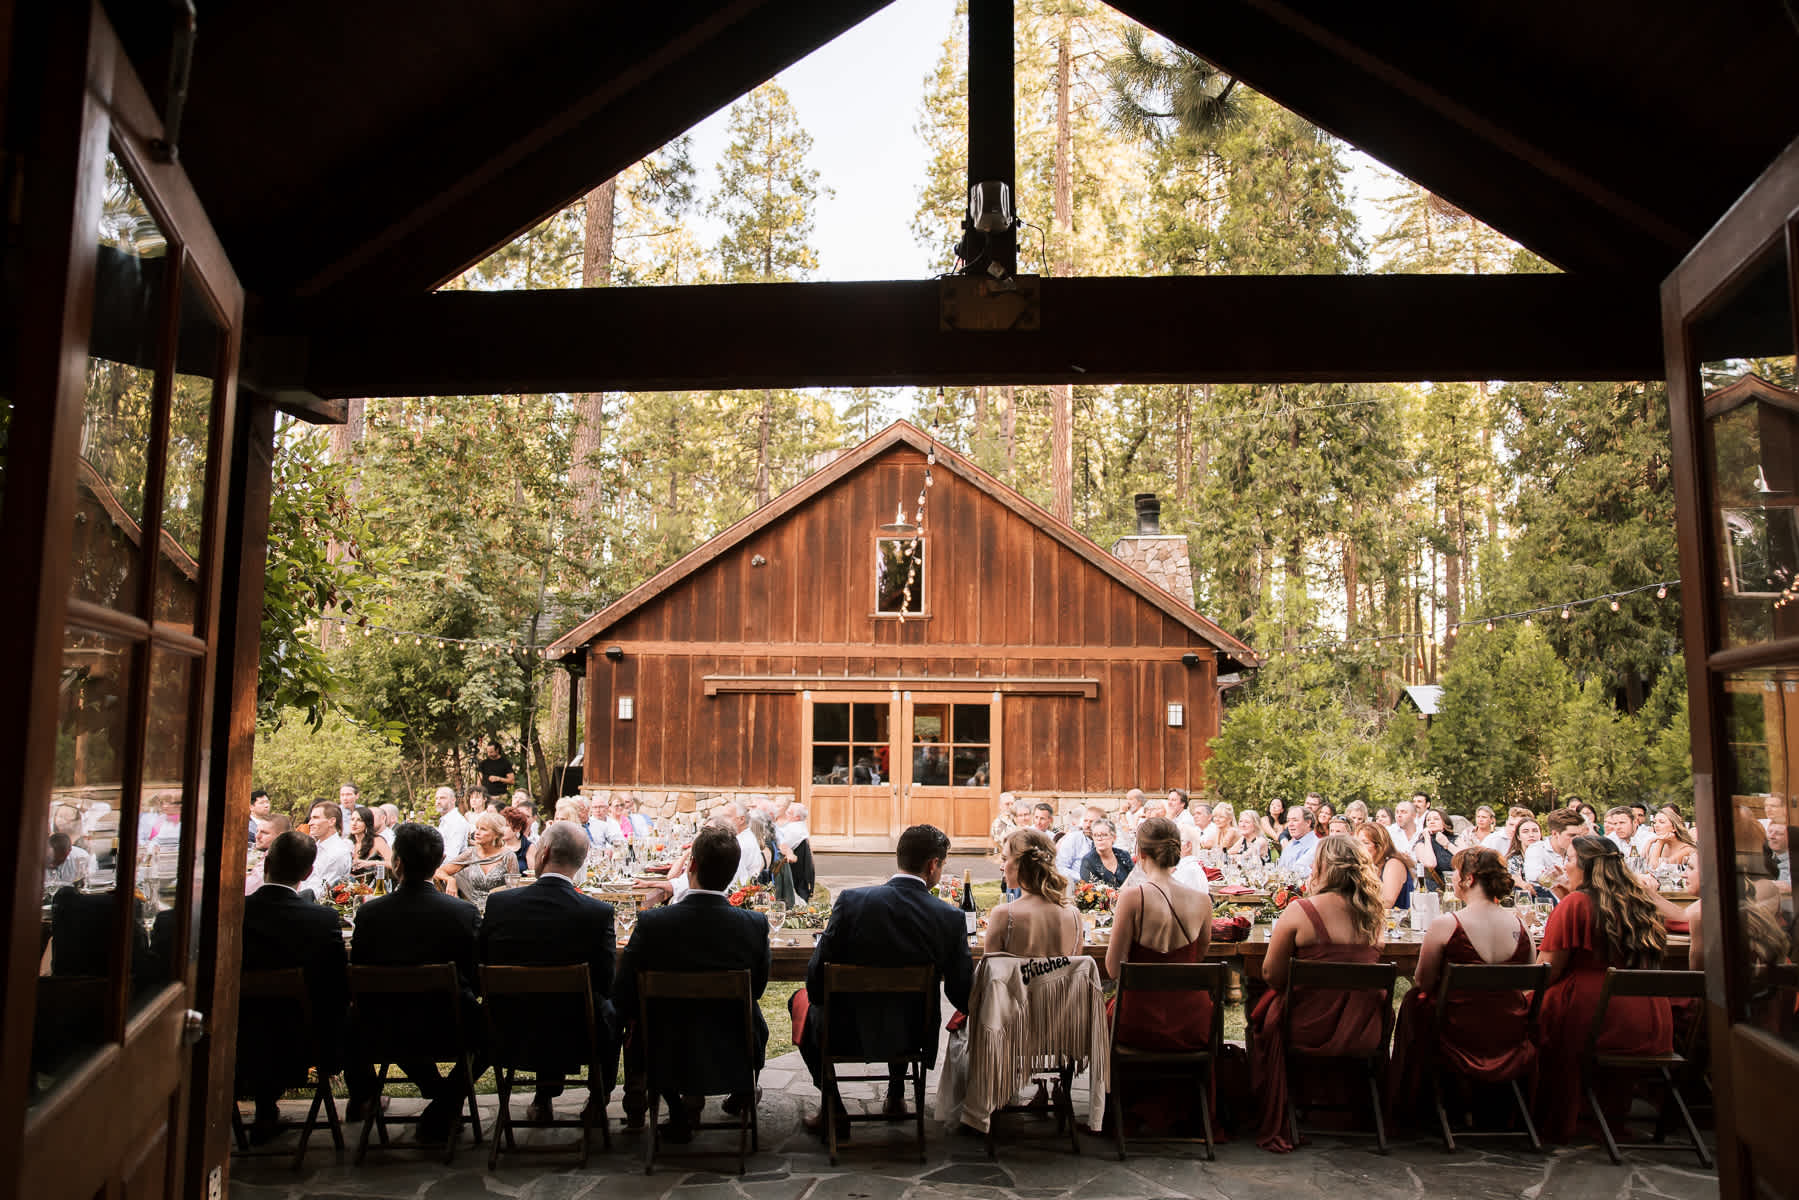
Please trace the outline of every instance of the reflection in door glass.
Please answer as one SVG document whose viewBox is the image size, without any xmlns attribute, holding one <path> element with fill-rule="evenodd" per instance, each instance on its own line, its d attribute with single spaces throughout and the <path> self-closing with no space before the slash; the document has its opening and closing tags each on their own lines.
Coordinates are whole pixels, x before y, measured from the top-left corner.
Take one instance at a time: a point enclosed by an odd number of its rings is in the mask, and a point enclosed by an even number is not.
<svg viewBox="0 0 1799 1200">
<path fill-rule="evenodd" d="M 60 684 L 56 766 L 50 801 L 50 834 L 45 850 L 41 928 L 43 942 L 32 1050 L 31 1098 L 38 1099 L 110 1036 L 106 1024 L 108 1002 L 115 989 L 112 970 L 116 945 L 121 937 L 120 902 L 113 885 L 119 858 L 120 810 L 130 728 L 129 696 L 134 649 L 126 642 L 72 630 L 66 639 Z M 127 957 L 141 949 L 133 937 Z"/>
<path fill-rule="evenodd" d="M 1748 272 L 1740 289 L 1693 327 L 1694 343 L 1702 358 L 1700 373 L 1711 492 L 1709 499 L 1717 550 L 1716 577 L 1723 620 L 1723 645 L 1730 646 L 1799 635 L 1799 565 L 1799 401 L 1784 254 L 1774 251 Z"/>
<path fill-rule="evenodd" d="M 224 340 L 222 329 L 196 278 L 183 280 L 175 373 L 171 381 L 170 419 L 162 502 L 163 540 L 156 590 L 155 619 L 193 631 L 200 569 L 214 383 Z"/>
<path fill-rule="evenodd" d="M 1729 815 L 1736 848 L 1731 875 L 1721 890 L 1737 908 L 1740 928 L 1737 945 L 1728 948 L 1728 956 L 1745 967 L 1748 989 L 1732 1018 L 1759 1026 L 1790 1041 L 1799 1041 L 1799 1013 L 1795 1007 L 1795 933 L 1790 852 L 1792 825 L 1799 817 L 1794 801 L 1793 736 L 1799 728 L 1799 667 L 1743 671 L 1723 677 L 1727 735 L 1726 760 L 1719 774 L 1721 813 Z"/>
<path fill-rule="evenodd" d="M 188 818 L 184 786 L 189 708 L 196 659 L 157 647 L 151 655 L 151 685 L 146 734 L 141 800 L 134 831 L 137 848 L 136 893 L 140 921 L 149 952 L 148 960 L 134 965 L 131 993 L 134 1007 L 180 974 L 187 956 L 186 936 L 179 923 L 179 887 L 182 865 L 189 853 L 193 821 Z"/>
<path fill-rule="evenodd" d="M 72 596 L 135 613 L 141 608 L 137 579 L 141 564 L 148 466 L 167 253 L 167 241 L 119 161 L 109 153 L 100 226 L 94 302 L 77 473 Z"/>
</svg>

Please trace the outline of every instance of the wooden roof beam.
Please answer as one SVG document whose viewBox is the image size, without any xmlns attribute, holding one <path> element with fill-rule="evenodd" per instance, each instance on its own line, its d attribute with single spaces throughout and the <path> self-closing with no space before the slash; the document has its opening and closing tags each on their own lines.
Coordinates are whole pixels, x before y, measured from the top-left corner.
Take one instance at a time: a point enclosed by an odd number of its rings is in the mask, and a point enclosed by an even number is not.
<svg viewBox="0 0 1799 1200">
<path fill-rule="evenodd" d="M 1646 206 L 1639 197 L 1656 191 L 1651 179 L 1628 196 L 1592 174 L 1584 157 L 1578 164 L 1506 122 L 1492 96 L 1462 98 L 1399 62 L 1403 21 L 1422 22 L 1417 41 L 1429 35 L 1431 16 L 1410 9 L 1371 23 L 1363 8 L 1302 0 L 1222 0 L 1197 6 L 1185 0 L 1113 0 L 1118 10 L 1193 52 L 1568 270 L 1660 277 L 1676 263 L 1704 230 L 1683 228 Z M 1447 72 L 1465 79 L 1463 55 L 1442 54 Z M 1524 78 L 1509 78 L 1512 89 L 1529 88 Z M 1559 95 L 1562 107 L 1577 107 L 1573 98 Z"/>
<path fill-rule="evenodd" d="M 1088 383 L 1393 381 L 1506 379 L 1593 380 L 1658 378 L 1664 370 L 1654 284 L 1550 274 L 1497 276 L 1295 276 L 1042 279 L 1041 329 L 1033 332 L 939 332 L 939 281 L 725 285 L 494 293 L 454 292 L 318 305 L 265 319 L 261 332 L 286 342 L 285 378 L 267 370 L 258 383 L 330 397 L 786 387 Z"/>
</svg>

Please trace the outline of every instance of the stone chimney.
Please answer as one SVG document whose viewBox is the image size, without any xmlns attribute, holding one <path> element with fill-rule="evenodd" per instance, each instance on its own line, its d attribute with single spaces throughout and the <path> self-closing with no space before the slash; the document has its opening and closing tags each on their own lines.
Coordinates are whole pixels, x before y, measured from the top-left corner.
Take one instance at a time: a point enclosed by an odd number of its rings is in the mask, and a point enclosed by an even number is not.
<svg viewBox="0 0 1799 1200">
<path fill-rule="evenodd" d="M 1139 493 L 1134 497 L 1137 519 L 1137 534 L 1119 539 L 1112 548 L 1114 555 L 1190 606 L 1194 605 L 1195 597 L 1188 541 L 1184 535 L 1162 534 L 1159 528 L 1160 503 L 1154 493 Z"/>
</svg>

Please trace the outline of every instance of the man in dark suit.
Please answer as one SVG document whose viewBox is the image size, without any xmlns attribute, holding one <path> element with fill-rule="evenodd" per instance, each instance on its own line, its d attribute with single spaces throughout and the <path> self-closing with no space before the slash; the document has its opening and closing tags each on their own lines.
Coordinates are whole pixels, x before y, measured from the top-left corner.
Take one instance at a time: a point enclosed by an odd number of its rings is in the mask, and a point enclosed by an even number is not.
<svg viewBox="0 0 1799 1200">
<path fill-rule="evenodd" d="M 580 893 L 573 879 L 584 867 L 590 843 L 584 830 L 572 821 L 557 821 L 546 827 L 536 844 L 538 882 L 525 888 L 491 893 L 478 938 L 479 961 L 493 965 L 552 966 L 584 963 L 588 966 L 598 1032 L 604 1052 L 603 1090 L 589 1098 L 588 1107 L 602 1118 L 616 1067 L 616 1026 L 611 1001 L 616 953 L 613 906 Z M 564 1075 L 539 1069 L 534 1100 L 526 1111 L 526 1120 L 549 1120 L 552 1100 L 563 1091 Z M 544 1050 L 553 1055 L 571 1044 L 563 1021 L 550 1020 L 541 1031 Z M 538 1042 L 527 1038 L 531 1061 L 537 1061 Z"/>
<path fill-rule="evenodd" d="M 312 872 L 316 854 L 315 841 L 306 833 L 287 831 L 271 842 L 263 867 L 264 885 L 244 900 L 243 972 L 301 968 L 306 982 L 313 1030 L 327 1071 L 342 1067 L 349 1000 L 346 960 L 336 911 L 299 898 L 297 885 Z M 285 1034 L 282 1028 L 253 1028 L 245 1023 L 280 1021 L 279 1013 L 257 1014 L 246 1010 L 240 1021 L 238 1076 L 252 1085 L 256 1106 L 254 1137 L 265 1137 L 278 1119 L 278 1101 L 284 1085 L 290 1081 L 282 1064 L 262 1054 L 282 1044 Z M 351 1112 L 358 1110 L 361 1089 L 351 1100 Z"/>
<path fill-rule="evenodd" d="M 409 822 L 398 827 L 393 844 L 393 872 L 399 884 L 389 895 L 367 901 L 358 917 L 349 961 L 354 965 L 407 966 L 449 962 L 455 965 L 461 986 L 463 1033 L 474 1047 L 474 1075 L 478 1078 L 485 1069 L 481 1018 L 476 990 L 476 940 L 478 913 L 471 903 L 438 891 L 431 880 L 444 858 L 442 835 L 433 827 Z M 459 1071 L 447 1081 L 440 1076 L 435 1063 L 398 1063 L 430 1100 L 417 1129 L 420 1142 L 442 1141 L 450 1135 L 467 1086 Z M 363 1041 L 363 1059 L 380 1053 L 367 1020 L 359 1019 L 357 1034 Z"/>
<path fill-rule="evenodd" d="M 644 911 L 620 959 L 615 1003 L 623 1021 L 634 1022 L 639 1012 L 638 971 L 751 971 L 751 990 L 759 1000 L 767 984 L 771 959 L 767 917 L 729 905 L 725 892 L 738 870 L 741 851 L 736 836 L 727 828 L 708 825 L 696 835 L 691 851 L 686 890 L 678 902 Z M 690 1081 L 704 1095 L 714 1093 L 708 1079 L 729 1080 L 716 1085 L 719 1092 L 737 1086 L 731 1069 L 742 1064 L 741 1015 L 710 1002 L 672 1002 L 689 1011 L 657 1009 L 658 1044 L 648 1051 L 656 1056 L 658 1074 Z M 688 1108 L 679 1095 L 665 1094 L 670 1121 L 661 1128 L 662 1139 L 677 1143 L 691 1140 Z M 757 1071 L 762 1067 L 769 1032 L 759 1006 L 753 1010 L 754 1045 L 749 1048 Z M 642 1077 L 647 1052 L 640 1037 L 633 1037 L 626 1053 L 627 1078 Z M 755 1097 L 734 1090 L 725 1103 L 726 1111 L 735 1113 Z"/>
<path fill-rule="evenodd" d="M 795 1022 L 795 1040 L 816 1084 L 821 1084 L 820 1029 L 805 1016 L 822 995 L 825 964 L 896 966 L 934 964 L 946 997 L 957 1010 L 966 1012 L 974 970 L 961 911 L 937 898 L 932 891 L 940 879 L 949 849 L 949 837 L 931 825 L 915 825 L 902 832 L 896 851 L 898 870 L 883 886 L 852 889 L 837 896 L 827 928 L 818 939 L 808 967 L 805 991 L 796 994 L 790 1008 Z M 934 1013 L 922 1031 L 916 1028 L 919 1019 L 914 1004 L 896 1008 L 891 1001 L 852 1003 L 846 999 L 833 1006 L 831 1037 L 833 1053 L 854 1054 L 862 1044 L 889 1044 L 923 1035 L 932 1062 L 937 1054 L 939 1024 Z M 890 1114 L 904 1113 L 902 1067 L 890 1067 L 887 1109 Z M 824 1113 L 805 1122 L 815 1133 L 824 1131 Z M 840 1128 L 839 1137 L 847 1136 L 847 1123 Z"/>
</svg>

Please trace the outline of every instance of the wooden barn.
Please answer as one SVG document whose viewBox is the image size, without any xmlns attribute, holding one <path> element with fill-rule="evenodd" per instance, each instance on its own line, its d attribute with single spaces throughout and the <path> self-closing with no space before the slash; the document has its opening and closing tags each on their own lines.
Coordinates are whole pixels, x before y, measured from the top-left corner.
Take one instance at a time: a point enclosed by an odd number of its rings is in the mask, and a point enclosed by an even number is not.
<svg viewBox="0 0 1799 1200">
<path fill-rule="evenodd" d="M 1177 595 L 1125 561 L 1158 559 L 1159 543 L 1176 543 L 1184 576 L 1185 538 L 1126 537 L 1112 554 L 914 426 L 900 421 L 680 559 L 551 645 L 550 654 L 585 672 L 585 791 L 633 790 L 651 811 L 701 811 L 735 796 L 792 795 L 807 804 L 819 848 L 885 850 L 910 823 L 935 823 L 961 845 L 984 846 L 1001 790 L 1070 807 L 1089 797 L 1115 803 L 1127 788 L 1198 787 L 1219 721 L 1219 678 L 1258 661 L 1251 649 L 1193 610 L 1190 580 Z"/>
</svg>

